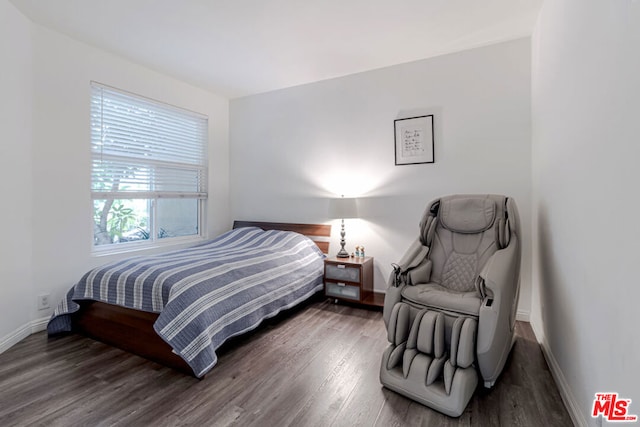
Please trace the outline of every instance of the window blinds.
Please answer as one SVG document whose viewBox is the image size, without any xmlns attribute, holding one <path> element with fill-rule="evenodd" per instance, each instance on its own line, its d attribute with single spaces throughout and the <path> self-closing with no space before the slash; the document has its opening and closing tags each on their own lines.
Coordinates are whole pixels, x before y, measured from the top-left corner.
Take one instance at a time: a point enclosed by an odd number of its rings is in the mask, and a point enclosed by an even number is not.
<svg viewBox="0 0 640 427">
<path fill-rule="evenodd" d="M 91 87 L 91 140 L 92 162 L 92 195 L 93 199 L 142 198 L 207 198 L 207 118 L 201 115 L 124 92 L 92 82 Z"/>
</svg>

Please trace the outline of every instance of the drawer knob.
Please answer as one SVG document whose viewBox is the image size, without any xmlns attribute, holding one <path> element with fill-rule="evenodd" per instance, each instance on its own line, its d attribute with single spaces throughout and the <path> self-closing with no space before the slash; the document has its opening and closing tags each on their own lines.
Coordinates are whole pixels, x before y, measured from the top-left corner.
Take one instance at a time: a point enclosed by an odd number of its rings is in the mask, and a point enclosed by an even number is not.
<svg viewBox="0 0 640 427">
<path fill-rule="evenodd" d="M 347 267 L 344 265 L 337 265 L 336 267 L 339 269 L 343 269 Z"/>
<path fill-rule="evenodd" d="M 345 287 L 346 285 L 346 283 L 340 282 L 335 283 L 338 285 L 336 286 Z"/>
</svg>

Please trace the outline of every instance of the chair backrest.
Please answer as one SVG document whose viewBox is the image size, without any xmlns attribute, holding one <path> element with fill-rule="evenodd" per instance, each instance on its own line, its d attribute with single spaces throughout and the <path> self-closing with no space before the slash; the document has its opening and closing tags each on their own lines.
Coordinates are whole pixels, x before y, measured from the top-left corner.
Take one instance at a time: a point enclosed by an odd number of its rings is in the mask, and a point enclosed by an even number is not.
<svg viewBox="0 0 640 427">
<path fill-rule="evenodd" d="M 506 247 L 509 243 L 511 231 L 507 209 L 507 197 L 498 195 L 453 195 L 438 199 L 430 203 L 420 223 L 420 239 L 422 244 L 430 248 L 428 257 L 432 262 L 431 281 L 454 291 L 467 292 L 475 290 L 475 281 L 488 259 L 498 250 Z"/>
</svg>

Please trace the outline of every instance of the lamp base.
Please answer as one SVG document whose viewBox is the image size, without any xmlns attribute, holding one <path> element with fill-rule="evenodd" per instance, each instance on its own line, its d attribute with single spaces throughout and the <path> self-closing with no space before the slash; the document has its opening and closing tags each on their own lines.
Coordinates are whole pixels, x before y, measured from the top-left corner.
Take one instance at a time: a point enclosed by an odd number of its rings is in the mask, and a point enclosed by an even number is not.
<svg viewBox="0 0 640 427">
<path fill-rule="evenodd" d="M 345 246 L 346 242 L 345 241 L 345 234 L 344 219 L 342 219 L 341 226 L 341 234 L 340 232 L 341 238 L 341 242 L 340 240 L 341 247 L 340 251 L 337 253 L 336 257 L 339 258 L 348 258 L 349 256 L 348 252 L 345 250 Z"/>
<path fill-rule="evenodd" d="M 350 256 L 348 252 L 342 248 L 336 255 L 337 258 L 349 258 Z"/>
</svg>

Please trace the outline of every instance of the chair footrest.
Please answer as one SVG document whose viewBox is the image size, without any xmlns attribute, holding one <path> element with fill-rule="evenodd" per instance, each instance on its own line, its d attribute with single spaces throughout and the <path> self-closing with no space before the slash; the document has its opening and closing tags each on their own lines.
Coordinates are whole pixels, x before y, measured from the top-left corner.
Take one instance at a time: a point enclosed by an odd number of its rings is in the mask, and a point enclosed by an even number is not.
<svg viewBox="0 0 640 427">
<path fill-rule="evenodd" d="M 399 303 L 394 306 L 388 328 L 388 337 L 390 344 L 383 356 L 380 373 L 380 380 L 383 385 L 423 404 L 451 416 L 460 416 L 464 410 L 478 383 L 478 376 L 474 366 L 476 328 L 477 320 L 467 317 L 457 317 L 450 328 L 449 340 L 445 340 L 445 318 L 442 313 L 425 309 L 420 310 L 412 317 L 410 307 L 405 303 Z"/>
<path fill-rule="evenodd" d="M 405 377 L 401 366 L 397 366 L 391 369 L 386 369 L 388 359 L 394 347 L 389 346 L 383 355 L 380 373 L 380 382 L 386 387 L 394 391 L 420 403 L 452 417 L 459 417 L 464 411 L 478 384 L 478 376 L 474 367 L 456 368 L 452 375 L 451 385 L 448 392 L 445 387 L 444 379 L 440 378 L 427 386 L 425 378 L 411 375 Z"/>
</svg>

